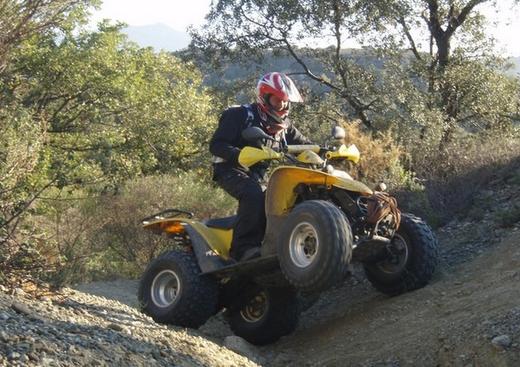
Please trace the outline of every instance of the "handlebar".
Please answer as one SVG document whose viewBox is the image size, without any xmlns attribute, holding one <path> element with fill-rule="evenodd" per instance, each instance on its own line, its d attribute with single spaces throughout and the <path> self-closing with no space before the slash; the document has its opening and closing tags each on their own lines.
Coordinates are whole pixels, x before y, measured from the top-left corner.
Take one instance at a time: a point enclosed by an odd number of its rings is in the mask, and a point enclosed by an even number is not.
<svg viewBox="0 0 520 367">
<path fill-rule="evenodd" d="M 303 144 L 305 145 L 288 145 L 286 149 L 287 154 L 288 153 L 293 154 L 301 153 L 308 150 L 312 151 L 316 153 L 320 153 L 321 149 L 319 145 Z"/>
</svg>

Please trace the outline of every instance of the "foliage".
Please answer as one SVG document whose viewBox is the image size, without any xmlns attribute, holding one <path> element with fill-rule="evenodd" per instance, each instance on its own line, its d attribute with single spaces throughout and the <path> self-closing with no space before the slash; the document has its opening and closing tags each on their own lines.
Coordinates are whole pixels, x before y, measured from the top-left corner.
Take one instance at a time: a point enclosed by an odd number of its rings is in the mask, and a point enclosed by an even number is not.
<svg viewBox="0 0 520 367">
<path fill-rule="evenodd" d="M 202 86 L 202 76 L 193 66 L 165 53 L 156 54 L 150 49 L 142 49 L 128 41 L 120 31 L 121 25 L 100 24 L 98 31 L 88 31 L 73 27 L 81 22 L 87 2 L 50 1 L 43 4 L 81 3 L 76 10 L 59 15 L 40 32 L 30 31 L 16 42 L 7 44 L 9 57 L 0 72 L 0 130 L 3 138 L 0 148 L 0 243 L 11 246 L 13 254 L 18 253 L 24 243 L 33 243 L 52 264 L 48 267 L 61 273 L 64 281 L 72 276 L 68 271 L 81 273 L 87 267 L 88 249 L 92 249 L 88 242 L 94 229 L 101 226 L 94 217 L 82 222 L 85 208 L 70 199 L 79 193 L 86 198 L 118 191 L 122 182 L 137 176 L 172 172 L 180 168 L 197 168 L 207 162 L 206 147 L 214 122 L 211 98 Z M 46 233 L 42 226 L 31 226 L 25 221 L 45 218 L 52 218 L 58 227 Z M 41 202 L 43 198 L 66 201 L 52 207 Z M 6 26 L 5 14 L 0 14 L 0 26 Z M 49 240 L 40 243 L 40 236 Z"/>
<path fill-rule="evenodd" d="M 137 277 L 150 260 L 166 248 L 175 245 L 171 239 L 143 230 L 140 219 L 170 207 L 191 211 L 200 219 L 231 214 L 236 206 L 236 201 L 221 190 L 211 186 L 203 172 L 195 170 L 190 172 L 179 171 L 175 174 L 151 176 L 129 180 L 121 188 L 118 194 L 106 194 L 96 197 L 81 197 L 85 192 L 68 193 L 64 190 L 54 192 L 51 199 L 45 199 L 40 209 L 42 215 L 33 218 L 31 225 L 40 227 L 46 235 L 46 241 L 41 247 L 41 251 L 52 264 L 54 272 L 52 278 L 54 283 L 59 284 L 119 276 Z"/>
<path fill-rule="evenodd" d="M 0 73 L 6 65 L 9 58 L 10 52 L 23 42 L 38 34 L 54 34 L 59 30 L 69 30 L 79 23 L 85 21 L 87 15 L 90 8 L 96 6 L 100 3 L 99 0 L 50 0 L 46 1 L 28 0 L 21 1 L 1 0 L 0 5 L 1 12 L 0 17 L 0 33 L 2 36 L 0 39 Z"/>
<path fill-rule="evenodd" d="M 479 5 L 493 0 L 361 1 L 323 1 L 221 0 L 213 2 L 205 27 L 194 31 L 191 51 L 175 55 L 139 48 L 120 32 L 122 25 L 100 24 L 97 31 L 81 29 L 89 10 L 99 2 L 95 0 L 0 1 L 0 164 L 0 243 L 5 249 L 0 256 L 0 279 L 10 279 L 12 269 L 41 276 L 51 271 L 56 284 L 82 280 L 90 276 L 136 275 L 147 261 L 170 242 L 141 230 L 138 219 L 167 207 L 181 207 L 203 218 L 233 213 L 236 201 L 209 184 L 207 146 L 219 112 L 230 103 L 251 101 L 255 80 L 281 59 L 279 70 L 292 74 L 308 103 L 294 106 L 290 115 L 301 130 L 315 142 L 325 142 L 333 125 L 342 124 L 348 129 L 348 142 L 357 144 L 363 156 L 359 166 L 347 167 L 354 176 L 371 185 L 384 180 L 399 197 L 403 208 L 428 217 L 432 224 L 442 223 L 469 207 L 478 189 L 484 187 L 503 164 L 520 155 L 517 130 L 520 82 L 501 73 L 503 61 L 492 52 L 492 40 L 483 30 Z M 364 45 L 361 50 L 344 51 L 345 44 L 352 39 Z M 506 225 L 516 220 L 516 211 L 500 220 Z M 328 39 L 330 47 L 316 48 L 316 39 Z M 241 80 L 229 82 L 229 72 L 240 72 Z M 203 86 L 212 77 L 214 89 L 210 91 Z"/>
<path fill-rule="evenodd" d="M 520 155 L 520 137 L 517 132 L 511 131 L 506 135 L 502 133 L 486 134 L 479 136 L 468 136 L 459 139 L 457 143 L 448 144 L 445 148 L 445 152 L 434 159 L 426 160 L 416 164 L 417 169 L 417 176 L 422 178 L 428 195 L 429 203 L 439 219 L 443 223 L 451 219 L 456 215 L 463 215 L 473 204 L 476 193 L 480 190 L 485 189 L 490 182 L 498 176 L 503 176 L 508 174 L 501 167 L 506 167 Z"/>
<path fill-rule="evenodd" d="M 516 205 L 513 205 L 512 207 L 505 209 L 499 211 L 496 216 L 496 220 L 497 222 L 500 226 L 505 228 L 515 226 L 513 225 L 519 222 L 520 222 L 520 206 Z"/>
<path fill-rule="evenodd" d="M 195 70 L 164 53 L 154 54 L 151 49 L 140 49 L 127 42 L 117 28 L 103 25 L 98 33 L 83 33 L 78 36 L 68 35 L 57 45 L 54 40 L 45 39 L 24 45 L 17 60 L 19 73 L 29 79 L 32 87 L 29 92 L 20 96 L 16 94 L 18 86 L 13 86 L 10 91 L 26 105 L 35 106 L 41 117 L 48 121 L 49 147 L 52 159 L 51 165 L 54 169 L 60 164 L 61 184 L 96 182 L 103 180 L 108 184 L 140 174 L 158 171 L 165 172 L 194 160 L 200 152 L 199 146 L 206 141 L 208 133 L 209 98 L 200 88 L 200 77 Z"/>
<path fill-rule="evenodd" d="M 344 124 L 347 132 L 347 143 L 356 145 L 360 151 L 361 155 L 360 162 L 351 168 L 350 172 L 355 178 L 372 186 L 380 182 L 385 182 L 391 191 L 414 188 L 416 184 L 413 179 L 412 175 L 406 171 L 402 165 L 404 154 L 401 147 L 396 145 L 390 133 L 380 134 L 376 137 L 363 129 L 361 122 L 357 121 Z"/>
<path fill-rule="evenodd" d="M 473 130 L 509 127 L 518 116 L 517 104 L 519 87 L 517 80 L 510 80 L 498 73 L 504 61 L 492 53 L 492 38 L 482 31 L 483 18 L 477 6 L 490 0 L 450 2 L 438 0 L 417 2 L 411 1 L 295 1 L 285 2 L 245 0 L 221 0 L 214 3 L 207 17 L 207 23 L 200 30 L 191 30 L 194 41 L 192 45 L 193 54 L 217 67 L 225 64 L 228 59 L 242 64 L 266 62 L 266 50 L 271 50 L 273 54 L 292 58 L 294 62 L 281 70 L 294 74 L 303 74 L 308 80 L 318 83 L 337 100 L 333 112 L 359 119 L 368 128 L 379 131 L 393 128 L 402 142 L 408 141 L 410 146 L 416 146 L 425 140 L 436 152 L 452 139 L 459 129 L 467 129 L 470 124 Z M 343 50 L 348 40 L 355 40 L 363 46 L 364 63 Z M 312 47 L 317 40 L 329 40 L 331 46 L 321 49 Z"/>
</svg>

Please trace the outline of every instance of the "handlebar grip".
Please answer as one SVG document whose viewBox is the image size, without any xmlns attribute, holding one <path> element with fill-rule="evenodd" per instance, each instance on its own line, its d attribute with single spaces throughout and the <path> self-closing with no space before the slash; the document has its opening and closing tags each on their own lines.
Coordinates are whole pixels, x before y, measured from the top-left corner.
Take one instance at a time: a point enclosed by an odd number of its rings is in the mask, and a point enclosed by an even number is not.
<svg viewBox="0 0 520 367">
<path fill-rule="evenodd" d="M 288 145 L 287 148 L 287 153 L 292 153 L 292 154 L 296 153 L 300 153 L 304 151 L 310 150 L 316 153 L 320 153 L 320 146 L 318 145 L 305 144 L 301 145 Z"/>
</svg>

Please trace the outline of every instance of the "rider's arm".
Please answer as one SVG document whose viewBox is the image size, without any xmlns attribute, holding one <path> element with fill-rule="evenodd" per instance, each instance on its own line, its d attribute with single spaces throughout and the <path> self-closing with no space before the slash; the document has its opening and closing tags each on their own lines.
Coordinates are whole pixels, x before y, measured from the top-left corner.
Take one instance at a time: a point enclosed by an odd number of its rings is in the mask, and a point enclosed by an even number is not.
<svg viewBox="0 0 520 367">
<path fill-rule="evenodd" d="M 236 163 L 240 152 L 240 148 L 236 146 L 239 144 L 242 124 L 246 117 L 243 109 L 239 107 L 240 108 L 231 108 L 224 111 L 220 118 L 218 126 L 210 142 L 210 152 L 214 155 L 222 158 L 228 162 Z"/>
<path fill-rule="evenodd" d="M 292 121 L 286 131 L 286 136 L 287 144 L 291 145 L 312 144 L 313 144 L 310 140 L 303 135 L 293 124 Z"/>
</svg>

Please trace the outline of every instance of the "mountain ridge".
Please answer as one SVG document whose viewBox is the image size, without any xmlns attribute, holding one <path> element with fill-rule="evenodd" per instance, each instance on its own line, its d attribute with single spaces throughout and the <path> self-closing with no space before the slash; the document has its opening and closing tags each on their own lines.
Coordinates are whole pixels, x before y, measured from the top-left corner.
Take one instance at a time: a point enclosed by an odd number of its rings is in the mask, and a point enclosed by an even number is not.
<svg viewBox="0 0 520 367">
<path fill-rule="evenodd" d="M 187 47 L 191 41 L 190 37 L 186 32 L 178 31 L 162 23 L 153 24 L 138 26 L 128 26 L 121 31 L 126 34 L 130 40 L 136 43 L 141 47 L 151 47 L 158 51 L 162 50 L 172 52 L 181 50 Z"/>
</svg>

